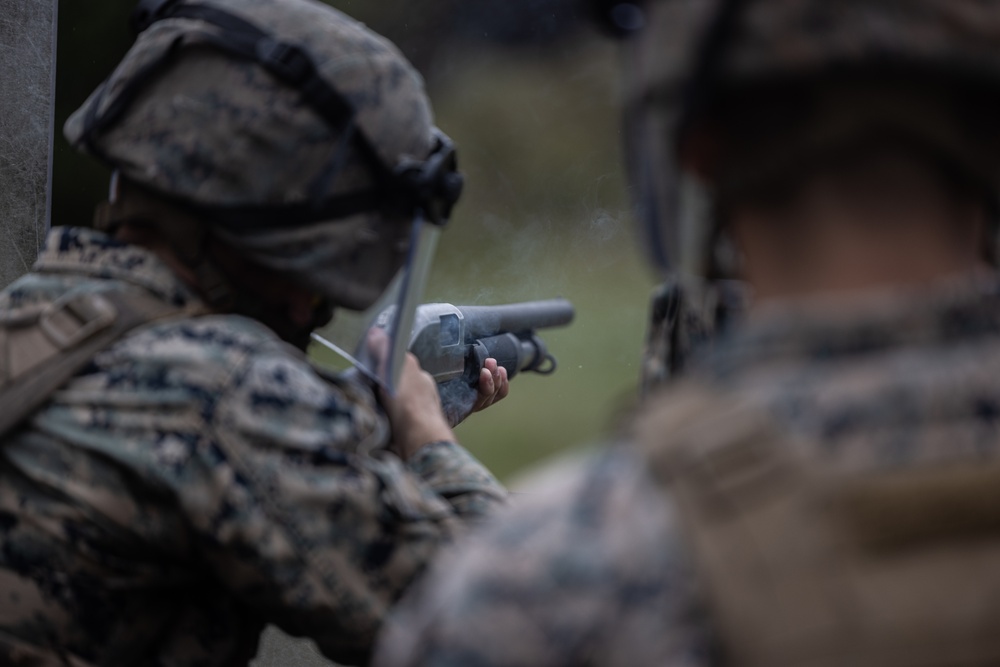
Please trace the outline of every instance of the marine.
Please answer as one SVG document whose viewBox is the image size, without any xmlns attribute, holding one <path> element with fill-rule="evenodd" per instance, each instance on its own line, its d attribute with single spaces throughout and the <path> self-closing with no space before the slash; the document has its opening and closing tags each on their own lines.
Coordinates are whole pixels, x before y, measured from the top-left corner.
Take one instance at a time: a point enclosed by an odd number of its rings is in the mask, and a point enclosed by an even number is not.
<svg viewBox="0 0 1000 667">
<path fill-rule="evenodd" d="M 994 665 L 1000 660 L 994 613 L 1000 592 L 997 486 L 1000 475 L 1000 284 L 996 269 L 1000 149 L 994 125 L 1000 99 L 1000 3 L 987 0 L 697 1 L 600 2 L 622 42 L 626 155 L 641 233 L 668 285 L 666 303 L 663 320 L 712 344 L 686 345 L 693 337 L 664 336 L 684 362 L 674 367 L 664 353 L 650 383 L 658 385 L 610 444 L 536 472 L 513 504 L 483 531 L 442 556 L 399 605 L 383 629 L 375 664 L 389 666 L 685 665 L 879 666 Z M 714 296 L 732 280 L 747 297 L 746 311 L 735 326 L 717 327 Z"/>
<path fill-rule="evenodd" d="M 0 294 L 0 664 L 15 666 L 240 665 L 252 658 L 265 623 L 313 640 L 325 656 L 345 664 L 365 663 L 386 611 L 440 548 L 505 502 L 506 492 L 487 470 L 456 442 L 432 381 L 411 355 L 394 360 L 392 335 L 375 333 L 365 342 L 373 362 L 365 371 L 334 374 L 315 368 L 304 353 L 311 332 L 338 311 L 370 308 L 398 273 L 419 271 L 414 244 L 443 228 L 461 189 L 452 144 L 435 126 L 420 77 L 390 43 L 346 16 L 312 0 L 143 0 L 132 16 L 137 39 L 117 68 L 65 125 L 68 141 L 114 169 L 110 196 L 89 228 L 85 218 L 52 230 L 33 270 Z M 476 410 L 504 397 L 506 373 L 487 361 Z M 395 301 L 398 309 L 416 307 L 410 292 Z"/>
</svg>

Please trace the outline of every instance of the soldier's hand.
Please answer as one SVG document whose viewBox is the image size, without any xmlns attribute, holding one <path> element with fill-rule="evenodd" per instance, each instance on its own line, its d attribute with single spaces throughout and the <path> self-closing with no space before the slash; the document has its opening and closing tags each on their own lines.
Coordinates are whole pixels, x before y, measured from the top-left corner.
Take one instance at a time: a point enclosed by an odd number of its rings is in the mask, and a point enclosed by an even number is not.
<svg viewBox="0 0 1000 667">
<path fill-rule="evenodd" d="M 473 388 L 463 379 L 451 380 L 439 386 L 439 392 L 442 398 L 444 412 L 449 423 L 453 428 L 461 423 L 471 414 L 485 409 L 508 395 L 509 385 L 506 368 L 499 367 L 495 359 L 487 358 L 480 372 L 478 383 Z"/>
<path fill-rule="evenodd" d="M 381 399 L 387 413 L 392 431 L 391 449 L 405 460 L 426 444 L 443 440 L 454 441 L 455 437 L 443 412 L 436 383 L 430 374 L 422 370 L 415 356 L 407 353 L 394 397 L 383 389 Z M 384 359 L 388 349 L 389 339 L 383 330 L 373 328 L 368 335 L 368 344 L 376 359 Z"/>
<path fill-rule="evenodd" d="M 509 383 L 506 369 L 498 365 L 496 359 L 490 358 L 485 361 L 485 367 L 481 369 L 477 392 L 477 398 L 470 412 L 478 412 L 492 405 L 506 397 L 509 392 Z"/>
</svg>

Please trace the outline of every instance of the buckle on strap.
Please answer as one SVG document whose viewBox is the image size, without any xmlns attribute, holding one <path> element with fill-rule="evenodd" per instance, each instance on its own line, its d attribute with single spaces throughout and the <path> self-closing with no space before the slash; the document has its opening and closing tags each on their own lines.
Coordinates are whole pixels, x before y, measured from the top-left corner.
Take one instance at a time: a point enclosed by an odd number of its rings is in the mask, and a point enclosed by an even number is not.
<svg viewBox="0 0 1000 667">
<path fill-rule="evenodd" d="M 401 188 L 411 198 L 414 205 L 422 209 L 432 223 L 442 226 L 449 218 L 453 207 L 461 195 L 464 183 L 463 177 L 457 169 L 457 160 L 454 146 L 450 138 L 438 129 L 434 128 L 435 145 L 430 155 L 422 161 L 404 157 L 392 171 L 396 186 Z"/>
<path fill-rule="evenodd" d="M 283 81 L 296 86 L 300 85 L 310 78 L 315 75 L 315 67 L 309 55 L 299 46 L 277 40 L 271 37 L 263 37 L 256 42 L 255 50 L 258 60 L 263 67 Z"/>
<path fill-rule="evenodd" d="M 49 341 L 60 350 L 65 350 L 109 327 L 115 322 L 118 312 L 114 305 L 107 299 L 97 294 L 77 294 L 59 299 L 43 311 L 39 318 L 39 327 Z"/>
</svg>

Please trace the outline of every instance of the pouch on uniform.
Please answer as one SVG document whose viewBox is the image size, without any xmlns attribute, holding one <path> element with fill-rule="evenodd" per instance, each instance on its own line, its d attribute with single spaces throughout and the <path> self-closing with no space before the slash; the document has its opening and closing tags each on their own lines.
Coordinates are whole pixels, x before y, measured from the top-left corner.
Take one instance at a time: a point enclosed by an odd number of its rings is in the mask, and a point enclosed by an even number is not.
<svg viewBox="0 0 1000 667">
<path fill-rule="evenodd" d="M 839 469 L 809 453 L 820 451 L 797 441 L 758 407 L 731 402 L 707 389 L 661 395 L 638 428 L 637 439 L 652 470 L 678 506 L 686 544 L 691 548 L 728 665 L 760 667 L 942 667 L 1000 665 L 1000 462 L 977 460 L 912 465 L 904 469 Z"/>
</svg>

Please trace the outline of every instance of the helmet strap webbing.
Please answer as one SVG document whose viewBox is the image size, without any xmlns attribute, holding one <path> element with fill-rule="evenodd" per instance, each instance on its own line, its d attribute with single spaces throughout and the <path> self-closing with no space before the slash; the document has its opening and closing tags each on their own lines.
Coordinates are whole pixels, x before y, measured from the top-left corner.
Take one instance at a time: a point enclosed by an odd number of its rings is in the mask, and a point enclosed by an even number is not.
<svg viewBox="0 0 1000 667">
<path fill-rule="evenodd" d="M 352 117 L 344 129 L 326 165 L 310 185 L 308 189 L 310 202 L 317 206 L 321 206 L 323 201 L 327 198 L 327 194 L 333 187 L 338 176 L 346 166 L 352 143 L 357 132 L 357 126 Z"/>
<path fill-rule="evenodd" d="M 257 214 L 248 216 L 248 211 L 234 211 L 234 216 L 245 222 L 248 218 L 268 216 L 269 221 L 291 214 L 292 219 L 306 217 L 312 222 L 318 219 L 339 219 L 378 208 L 382 192 L 396 185 L 392 170 L 382 159 L 367 136 L 357 128 L 354 120 L 356 112 L 350 101 L 321 77 L 311 55 L 298 45 L 282 41 L 250 22 L 229 12 L 204 4 L 191 4 L 177 0 L 142 0 L 133 12 L 130 24 L 138 34 L 158 20 L 178 18 L 202 21 L 218 29 L 217 34 L 201 33 L 198 38 L 232 56 L 255 63 L 282 83 L 298 91 L 304 101 L 332 130 L 342 134 L 330 166 L 319 176 L 331 181 L 330 169 L 352 144 L 372 169 L 379 186 L 369 190 L 313 201 L 302 206 L 311 212 L 285 210 L 293 207 L 281 206 L 270 212 L 256 205 Z M 179 37 L 162 58 L 149 63 L 141 73 L 126 83 L 106 110 L 98 114 L 101 103 L 94 103 L 86 120 L 85 139 L 93 152 L 102 155 L 95 145 L 94 136 L 110 126 L 121 117 L 146 85 L 177 55 L 185 41 Z"/>
<path fill-rule="evenodd" d="M 372 188 L 296 204 L 236 206 L 199 206 L 204 217 L 224 226 L 241 231 L 272 228 L 278 220 L 282 227 L 305 226 L 319 221 L 344 219 L 360 213 L 383 210 L 391 203 L 397 208 L 422 209 L 430 221 L 443 225 L 462 189 L 461 176 L 456 172 L 453 145 L 438 132 L 436 146 L 425 162 L 409 160 L 399 165 L 388 165 L 355 121 L 356 112 L 349 100 L 321 77 L 310 53 L 298 45 L 282 41 L 243 18 L 211 6 L 176 0 L 141 0 L 131 18 L 132 27 L 138 34 L 157 21 L 169 18 L 180 18 L 203 21 L 219 29 L 218 35 L 201 33 L 199 37 L 226 53 L 257 64 L 281 82 L 300 93 L 305 103 L 342 137 L 330 162 L 310 188 L 310 195 L 323 194 L 322 185 L 328 189 L 338 167 L 354 145 L 371 168 L 377 184 Z M 143 89 L 181 50 L 185 40 L 179 36 L 161 59 L 153 61 L 115 93 L 115 98 L 103 112 L 98 112 L 108 91 L 107 82 L 103 85 L 86 118 L 83 139 L 91 152 L 110 164 L 115 164 L 97 144 L 96 136 L 120 118 Z"/>
</svg>

